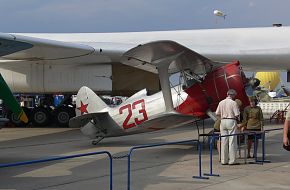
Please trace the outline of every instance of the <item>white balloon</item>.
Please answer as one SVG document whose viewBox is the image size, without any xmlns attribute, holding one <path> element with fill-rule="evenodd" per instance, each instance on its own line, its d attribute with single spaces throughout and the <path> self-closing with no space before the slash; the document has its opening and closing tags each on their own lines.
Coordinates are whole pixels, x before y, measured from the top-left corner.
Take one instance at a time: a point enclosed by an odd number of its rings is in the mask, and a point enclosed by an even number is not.
<svg viewBox="0 0 290 190">
<path fill-rule="evenodd" d="M 216 10 L 214 10 L 214 15 L 221 17 L 223 17 L 225 20 L 226 15 L 226 13 L 225 15 L 222 11 Z"/>
</svg>

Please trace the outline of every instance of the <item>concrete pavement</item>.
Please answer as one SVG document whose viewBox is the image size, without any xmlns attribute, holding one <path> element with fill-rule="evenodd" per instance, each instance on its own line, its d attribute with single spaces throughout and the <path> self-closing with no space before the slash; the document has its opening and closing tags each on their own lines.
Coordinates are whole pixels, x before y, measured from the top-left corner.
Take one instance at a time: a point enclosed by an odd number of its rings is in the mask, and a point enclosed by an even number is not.
<svg viewBox="0 0 290 190">
<path fill-rule="evenodd" d="M 214 172 L 220 174 L 220 177 L 212 177 L 208 180 L 193 179 L 192 175 L 198 175 L 198 156 L 196 147 L 189 144 L 183 145 L 174 145 L 157 148 L 152 148 L 145 150 L 138 150 L 133 154 L 132 161 L 132 172 L 131 176 L 132 184 L 131 189 L 170 189 L 174 190 L 179 189 L 231 189 L 290 189 L 290 164 L 289 153 L 282 149 L 282 131 L 275 131 L 267 135 L 266 149 L 267 157 L 265 157 L 273 162 L 262 165 L 254 164 L 244 164 L 233 166 L 223 166 L 219 164 L 218 159 L 217 151 L 214 152 Z M 179 128 L 164 130 L 152 133 L 147 133 L 123 137 L 105 139 L 96 146 L 91 145 L 90 141 L 86 137 L 82 136 L 78 129 L 69 129 L 53 127 L 47 128 L 5 128 L 0 130 L 0 163 L 4 163 L 44 158 L 51 156 L 66 155 L 96 151 L 107 150 L 116 156 L 126 155 L 129 148 L 136 145 L 161 142 L 192 139 L 197 138 L 197 129 L 193 126 L 185 126 Z M 4 168 L 0 169 L 0 189 L 15 189 L 19 190 L 32 189 L 43 189 L 47 190 L 56 189 L 68 189 L 72 190 L 77 189 L 109 189 L 108 164 L 108 160 L 103 156 L 90 156 L 63 161 L 53 162 L 9 168 Z M 121 190 L 127 188 L 127 158 L 113 160 L 113 185 L 114 189 Z M 209 151 L 207 147 L 204 147 L 202 159 L 203 172 L 209 172 Z M 210 130 L 213 124 L 212 122 L 206 121 L 206 133 Z M 268 123 L 264 128 L 275 128 L 282 127 L 282 125 L 271 125 Z M 238 160 L 243 163 L 243 159 Z"/>
</svg>

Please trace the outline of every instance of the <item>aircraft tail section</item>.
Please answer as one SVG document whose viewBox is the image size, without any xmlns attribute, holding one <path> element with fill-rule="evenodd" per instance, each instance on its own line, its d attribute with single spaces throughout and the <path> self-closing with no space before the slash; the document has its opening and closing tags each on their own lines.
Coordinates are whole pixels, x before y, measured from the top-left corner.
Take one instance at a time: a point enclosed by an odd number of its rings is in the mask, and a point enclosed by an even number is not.
<svg viewBox="0 0 290 190">
<path fill-rule="evenodd" d="M 113 119 L 110 117 L 108 107 L 102 99 L 98 96 L 89 88 L 84 86 L 78 92 L 76 102 L 76 117 L 70 119 L 69 124 L 70 127 L 80 127 L 81 131 L 84 135 L 89 137 L 93 139 L 96 138 L 102 138 L 108 136 L 115 133 L 119 133 L 120 129 Z"/>
<path fill-rule="evenodd" d="M 0 95 L 0 99 L 2 99 L 7 107 L 15 114 L 17 115 L 19 119 L 25 123 L 28 123 L 28 118 L 24 111 L 23 110 L 20 106 L 16 99 L 14 97 L 12 93 L 4 79 L 0 73 L 0 89 L 1 91 Z"/>
<path fill-rule="evenodd" d="M 77 95 L 76 104 L 76 116 L 78 116 L 90 113 L 106 112 L 108 110 L 104 110 L 108 107 L 106 103 L 89 88 L 85 86 L 84 86 L 78 91 Z"/>
</svg>

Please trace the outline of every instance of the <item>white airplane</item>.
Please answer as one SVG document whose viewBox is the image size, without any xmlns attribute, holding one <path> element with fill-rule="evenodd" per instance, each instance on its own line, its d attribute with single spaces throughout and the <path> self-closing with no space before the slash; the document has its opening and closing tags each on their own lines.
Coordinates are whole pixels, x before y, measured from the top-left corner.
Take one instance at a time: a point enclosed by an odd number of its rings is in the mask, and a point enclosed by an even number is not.
<svg viewBox="0 0 290 190">
<path fill-rule="evenodd" d="M 124 62 L 120 59 L 127 51 L 141 44 L 162 40 L 170 40 L 182 45 L 214 61 L 227 62 L 238 59 L 245 70 L 290 70 L 290 27 L 269 27 L 267 28 L 247 28 L 225 29 L 168 31 L 150 32 L 108 33 L 64 34 L 0 34 L 0 72 L 13 92 L 50 94 L 57 93 L 75 93 L 82 85 L 88 85 L 93 91 L 105 93 L 112 92 L 116 94 L 131 94 L 145 87 L 156 92 L 159 88 L 158 82 L 157 69 L 146 64 L 138 63 Z M 33 109 L 30 119 L 37 125 L 45 125 L 50 119 L 48 111 L 48 107 L 40 107 Z M 60 124 L 67 122 L 72 115 L 72 108 L 62 107 L 54 113 Z M 159 47 L 152 47 L 151 51 L 156 51 Z M 147 59 L 145 49 L 143 58 Z"/>
</svg>

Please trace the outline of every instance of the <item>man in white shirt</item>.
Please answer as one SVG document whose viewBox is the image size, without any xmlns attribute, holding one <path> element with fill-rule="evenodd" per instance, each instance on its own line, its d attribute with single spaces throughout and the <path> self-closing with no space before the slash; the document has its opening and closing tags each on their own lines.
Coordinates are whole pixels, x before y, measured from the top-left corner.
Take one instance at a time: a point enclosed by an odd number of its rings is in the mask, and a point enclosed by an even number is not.
<svg viewBox="0 0 290 190">
<path fill-rule="evenodd" d="M 234 99 L 237 94 L 235 90 L 231 89 L 229 89 L 227 93 L 227 98 L 221 101 L 218 106 L 216 111 L 216 115 L 221 117 L 221 124 L 220 126 L 221 136 L 226 135 L 236 134 L 237 132 L 237 121 L 239 118 L 240 113 L 238 105 L 234 100 Z M 237 140 L 237 136 L 231 136 L 227 137 L 222 137 L 221 140 L 221 163 L 224 165 L 228 164 L 230 165 L 234 165 L 239 164 L 236 162 Z"/>
</svg>

